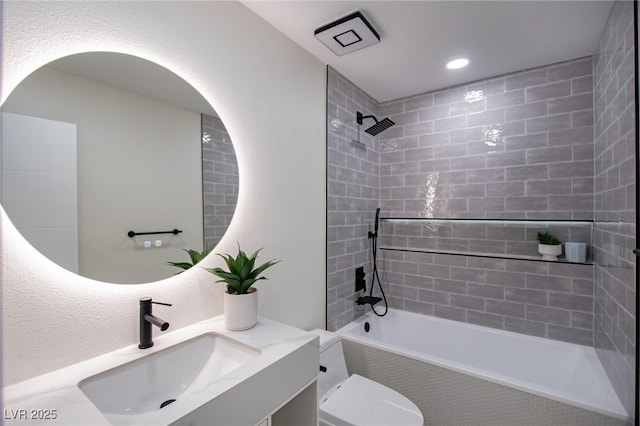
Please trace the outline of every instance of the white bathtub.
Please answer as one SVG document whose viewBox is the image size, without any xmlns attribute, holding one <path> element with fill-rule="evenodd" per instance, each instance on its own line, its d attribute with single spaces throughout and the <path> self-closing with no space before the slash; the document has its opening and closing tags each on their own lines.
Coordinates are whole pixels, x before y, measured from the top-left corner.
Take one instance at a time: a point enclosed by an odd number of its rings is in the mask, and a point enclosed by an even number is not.
<svg viewBox="0 0 640 426">
<path fill-rule="evenodd" d="M 386 317 L 377 317 L 371 313 L 349 324 L 337 331 L 344 339 L 391 352 L 420 361 L 425 362 L 540 396 L 624 420 L 628 417 L 605 373 L 593 348 L 453 321 L 398 310 L 390 309 Z M 365 332 L 364 322 L 370 323 L 370 332 Z"/>
</svg>

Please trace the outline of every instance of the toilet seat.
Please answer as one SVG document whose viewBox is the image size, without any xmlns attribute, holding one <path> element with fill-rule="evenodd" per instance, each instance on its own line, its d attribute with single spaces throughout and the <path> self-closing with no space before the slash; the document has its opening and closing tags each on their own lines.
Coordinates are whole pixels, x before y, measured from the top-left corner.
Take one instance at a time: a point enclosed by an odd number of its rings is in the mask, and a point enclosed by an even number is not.
<svg viewBox="0 0 640 426">
<path fill-rule="evenodd" d="M 424 420 L 420 410 L 407 398 L 401 394 L 381 384 L 361 376 L 354 374 L 347 379 L 327 392 L 320 400 L 319 409 L 321 419 L 336 426 L 359 426 L 363 425 L 370 426 L 422 426 Z"/>
</svg>

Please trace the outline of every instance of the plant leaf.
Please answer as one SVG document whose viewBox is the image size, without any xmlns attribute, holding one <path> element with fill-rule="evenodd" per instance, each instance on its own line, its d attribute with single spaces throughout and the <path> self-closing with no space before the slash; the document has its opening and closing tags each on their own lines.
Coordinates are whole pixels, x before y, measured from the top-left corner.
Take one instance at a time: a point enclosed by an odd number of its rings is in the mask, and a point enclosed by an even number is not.
<svg viewBox="0 0 640 426">
<path fill-rule="evenodd" d="M 261 250 L 263 250 L 263 248 L 261 248 L 257 250 L 253 253 L 252 252 L 251 258 L 256 259 L 258 255 Z"/>
<path fill-rule="evenodd" d="M 193 266 L 189 263 L 185 262 L 166 262 L 166 264 L 172 266 L 184 269 L 188 269 Z"/>
<path fill-rule="evenodd" d="M 213 274 L 218 277 L 222 280 L 226 282 L 227 280 L 231 281 L 235 281 L 239 282 L 238 276 L 235 274 L 225 271 L 223 269 L 216 267 L 218 268 L 205 268 L 207 271 Z"/>
<path fill-rule="evenodd" d="M 259 275 L 265 270 L 270 267 L 271 267 L 280 262 L 278 259 L 278 261 L 274 260 L 271 260 L 256 268 L 252 273 L 253 277 L 257 277 Z"/>
<path fill-rule="evenodd" d="M 187 252 L 191 260 L 192 264 L 193 265 L 197 264 L 201 259 L 200 254 L 197 250 L 191 249 L 189 250 L 183 249 L 183 251 Z"/>
<path fill-rule="evenodd" d="M 242 282 L 250 278 L 251 278 L 252 268 L 252 262 L 246 262 L 242 267 L 239 274 L 239 278 L 241 282 Z"/>
<path fill-rule="evenodd" d="M 247 294 L 248 291 L 251 286 L 257 281 L 262 279 L 266 279 L 263 277 L 262 278 L 252 279 L 245 280 L 242 284 L 240 291 L 240 294 Z"/>
<path fill-rule="evenodd" d="M 227 254 L 218 254 L 219 256 L 223 258 L 226 264 L 229 271 L 229 272 L 234 273 L 235 269 L 235 259 L 229 255 Z"/>
</svg>

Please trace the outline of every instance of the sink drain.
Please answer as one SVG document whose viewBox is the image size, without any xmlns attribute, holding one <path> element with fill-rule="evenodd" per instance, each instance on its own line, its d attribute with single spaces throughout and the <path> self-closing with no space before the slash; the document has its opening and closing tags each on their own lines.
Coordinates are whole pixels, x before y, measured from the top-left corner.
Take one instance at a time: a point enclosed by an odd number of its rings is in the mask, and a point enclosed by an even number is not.
<svg viewBox="0 0 640 426">
<path fill-rule="evenodd" d="M 161 409 L 170 404 L 176 401 L 176 399 L 170 399 L 165 401 L 160 405 L 160 409 Z"/>
</svg>

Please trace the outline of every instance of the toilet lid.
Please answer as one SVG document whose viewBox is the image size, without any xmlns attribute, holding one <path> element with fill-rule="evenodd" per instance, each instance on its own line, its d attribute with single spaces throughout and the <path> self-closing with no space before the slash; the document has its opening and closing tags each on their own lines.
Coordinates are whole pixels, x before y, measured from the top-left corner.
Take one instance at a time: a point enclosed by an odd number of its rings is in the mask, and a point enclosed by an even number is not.
<svg viewBox="0 0 640 426">
<path fill-rule="evenodd" d="M 361 376 L 354 374 L 346 380 L 319 405 L 320 414 L 323 419 L 337 425 L 398 426 L 421 426 L 424 420 L 421 412 L 407 397 L 381 384 Z"/>
</svg>

